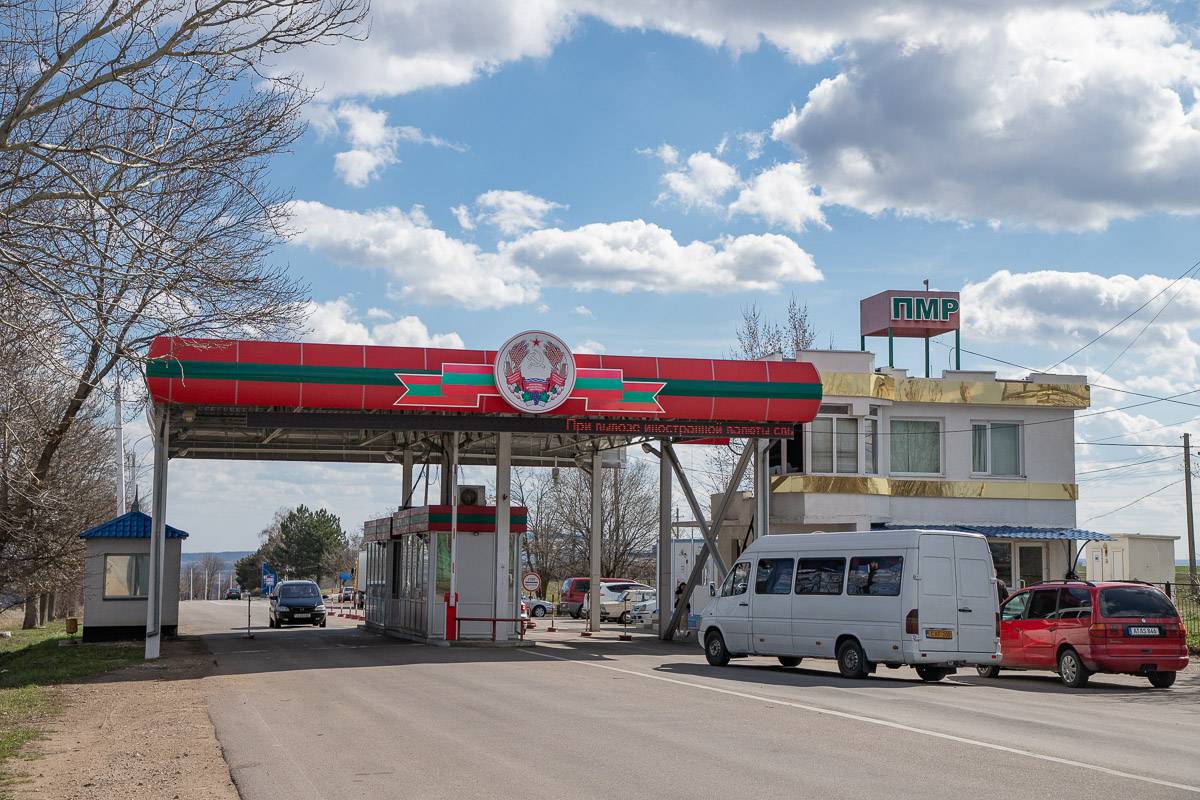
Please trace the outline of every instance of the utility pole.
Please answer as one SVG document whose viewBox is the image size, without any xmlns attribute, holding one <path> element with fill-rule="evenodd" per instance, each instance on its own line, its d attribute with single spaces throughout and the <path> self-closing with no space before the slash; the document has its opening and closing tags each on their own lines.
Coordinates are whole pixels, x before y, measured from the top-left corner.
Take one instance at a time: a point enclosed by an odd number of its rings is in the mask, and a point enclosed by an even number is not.
<svg viewBox="0 0 1200 800">
<path fill-rule="evenodd" d="M 1185 499 L 1186 529 L 1189 559 L 1189 579 L 1193 591 L 1197 590 L 1197 560 L 1193 511 L 1192 488 L 1191 477 L 1192 479 L 1190 444 L 1190 433 L 1183 434 Z"/>
<path fill-rule="evenodd" d="M 126 514 L 125 471 L 125 457 L 124 448 L 122 399 L 120 381 L 118 376 L 116 384 L 114 395 L 116 467 L 116 515 L 120 516 Z"/>
</svg>

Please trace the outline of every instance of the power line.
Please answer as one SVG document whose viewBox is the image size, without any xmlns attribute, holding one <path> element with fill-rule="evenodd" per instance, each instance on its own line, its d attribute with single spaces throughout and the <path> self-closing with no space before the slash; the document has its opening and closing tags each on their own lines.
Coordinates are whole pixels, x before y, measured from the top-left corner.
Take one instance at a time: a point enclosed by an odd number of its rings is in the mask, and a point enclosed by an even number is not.
<svg viewBox="0 0 1200 800">
<path fill-rule="evenodd" d="M 1110 515 L 1126 509 L 1173 486 L 1183 482 L 1184 478 L 1180 478 L 1155 490 L 1137 499 L 1110 511 L 1090 517 L 1084 521 L 1086 523 L 1096 519 Z"/>
<path fill-rule="evenodd" d="M 1200 261 L 1197 261 L 1170 283 L 1133 311 L 1085 344 L 1078 348 L 1070 354 L 1042 371 L 1047 372 L 1062 364 L 1103 338 L 1108 334 L 1119 327 L 1146 307 L 1164 293 L 1186 277 L 1200 266 Z"/>
<path fill-rule="evenodd" d="M 1098 469 L 1076 472 L 1077 476 L 1082 475 L 1091 474 L 1147 464 L 1159 462 L 1166 460 L 1176 458 L 1172 455 L 1152 459 L 1120 464 L 1114 466 Z"/>
<path fill-rule="evenodd" d="M 1109 363 L 1100 374 L 1101 377 L 1107 374 L 1108 372 L 1126 353 L 1157 320 L 1186 287 L 1184 283 L 1166 302 L 1142 328 Z"/>
<path fill-rule="evenodd" d="M 1075 445 L 1103 446 L 1120 447 L 1147 447 L 1162 448 L 1183 449 L 1183 444 L 1177 445 L 1151 443 L 1127 443 L 1107 442 L 1095 441 L 1097 442 L 1077 441 Z"/>
</svg>

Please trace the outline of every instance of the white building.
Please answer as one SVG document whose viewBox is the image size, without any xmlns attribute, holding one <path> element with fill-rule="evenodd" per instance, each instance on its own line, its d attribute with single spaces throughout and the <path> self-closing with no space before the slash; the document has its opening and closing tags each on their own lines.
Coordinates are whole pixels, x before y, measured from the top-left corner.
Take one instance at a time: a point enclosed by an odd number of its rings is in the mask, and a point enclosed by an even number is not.
<svg viewBox="0 0 1200 800">
<path fill-rule="evenodd" d="M 1074 458 L 1074 413 L 1090 405 L 1090 389 L 1082 375 L 1031 374 L 1025 380 L 999 380 L 994 372 L 948 370 L 933 378 L 910 377 L 904 369 L 875 368 L 873 353 L 860 351 L 807 351 L 797 357 L 814 363 L 822 375 L 824 394 L 818 417 L 769 453 L 772 479 L 770 533 L 864 530 L 914 526 L 944 526 L 979 531 L 989 537 L 998 575 L 1013 587 L 1064 575 L 1085 539 L 1109 537 L 1075 530 L 1077 491 Z M 728 557 L 738 554 L 752 528 L 753 502 L 742 498 L 721 530 Z"/>
</svg>

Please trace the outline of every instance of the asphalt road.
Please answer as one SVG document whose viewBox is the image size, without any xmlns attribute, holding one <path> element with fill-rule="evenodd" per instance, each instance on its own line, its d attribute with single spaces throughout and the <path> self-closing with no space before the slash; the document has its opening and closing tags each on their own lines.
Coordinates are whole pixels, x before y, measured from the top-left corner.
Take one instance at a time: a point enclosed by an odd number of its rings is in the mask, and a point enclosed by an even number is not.
<svg viewBox="0 0 1200 800">
<path fill-rule="evenodd" d="M 1152 690 L 1144 679 L 1096 675 L 1089 689 L 1069 691 L 1050 673 L 1012 674 L 990 681 L 965 672 L 938 684 L 922 684 L 909 669 L 885 670 L 862 682 L 841 679 L 831 662 L 805 662 L 800 669 L 786 669 L 767 659 L 744 659 L 724 668 L 708 667 L 698 647 L 645 641 L 582 640 L 575 625 L 558 634 L 540 632 L 536 649 L 433 648 L 376 637 L 335 618 L 327 629 L 266 630 L 264 605 L 255 602 L 256 639 L 247 642 L 233 628 L 245 619 L 244 602 L 181 602 L 181 631 L 203 636 L 217 663 L 217 676 L 209 681 L 209 710 L 235 781 L 246 800 L 309 798 L 626 798 L 974 798 L 1200 798 L 1200 670 L 1192 665 L 1171 690 Z"/>
</svg>

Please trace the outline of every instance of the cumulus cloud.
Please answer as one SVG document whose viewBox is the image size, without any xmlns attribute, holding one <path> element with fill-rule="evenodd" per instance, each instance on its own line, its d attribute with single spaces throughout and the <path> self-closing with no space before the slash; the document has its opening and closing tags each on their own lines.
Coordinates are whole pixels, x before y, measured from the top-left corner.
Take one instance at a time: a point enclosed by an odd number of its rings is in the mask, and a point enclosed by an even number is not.
<svg viewBox="0 0 1200 800">
<path fill-rule="evenodd" d="M 737 171 L 731 166 L 710 153 L 702 151 L 689 155 L 685 168 L 665 173 L 661 179 L 665 188 L 658 201 L 674 200 L 689 209 L 697 208 L 714 209 L 719 207 L 721 198 L 741 183 Z"/>
<path fill-rule="evenodd" d="M 455 238 L 432 226 L 420 207 L 406 212 L 395 207 L 363 212 L 347 211 L 311 201 L 294 201 L 291 207 L 296 234 L 292 242 L 321 254 L 341 265 L 381 271 L 394 281 L 398 295 L 407 300 L 453 303 L 472 309 L 498 308 L 537 300 L 540 280 L 533 271 Z"/>
<path fill-rule="evenodd" d="M 927 33 L 923 39 L 892 39 L 856 45 L 845 71 L 816 85 L 803 105 L 775 122 L 771 136 L 795 148 L 826 200 L 874 214 L 887 210 L 936 219 L 1010 222 L 1054 229 L 1100 229 L 1112 221 L 1155 211 L 1184 214 L 1200 213 L 1200 107 L 1194 104 L 1194 89 L 1200 82 L 1200 54 L 1163 13 L 1090 13 L 1068 10 L 1026 10 L 995 22 Z"/>
<path fill-rule="evenodd" d="M 500 190 L 491 190 L 478 196 L 475 201 L 476 213 L 473 221 L 489 224 L 497 228 L 502 235 L 511 236 L 527 230 L 543 227 L 547 216 L 556 209 L 565 209 L 567 206 L 522 191 Z"/>
<path fill-rule="evenodd" d="M 575 354 L 602 354 L 608 351 L 605 345 L 595 340 L 586 340 L 575 345 L 572 349 Z"/>
<path fill-rule="evenodd" d="M 407 316 L 370 326 L 360 321 L 348 298 L 339 298 L 323 302 L 309 301 L 308 309 L 306 341 L 329 343 L 429 347 L 464 348 L 463 341 L 457 333 L 431 334 L 426 324 L 416 316 Z M 371 313 L 380 309 L 372 309 L 366 313 L 368 318 L 381 316 Z M 391 315 L 384 312 L 390 320 Z"/>
<path fill-rule="evenodd" d="M 818 194 L 803 164 L 792 162 L 774 166 L 755 175 L 741 190 L 737 198 L 729 207 L 730 213 L 756 217 L 771 225 L 784 227 L 800 233 L 810 226 L 828 227 L 823 211 L 824 198 Z"/>
<path fill-rule="evenodd" d="M 314 113 L 314 123 L 325 136 L 335 130 L 342 130 L 350 149 L 335 154 L 335 171 L 344 182 L 355 187 L 362 187 L 379 176 L 385 167 L 398 163 L 397 148 L 400 142 L 430 145 L 463 151 L 462 146 L 424 132 L 419 128 L 411 126 L 388 126 L 386 113 L 355 102 L 344 102 L 328 113 Z"/>
<path fill-rule="evenodd" d="M 530 231 L 500 243 L 493 253 L 434 229 L 419 207 L 406 212 L 392 207 L 366 212 L 345 211 L 310 201 L 292 202 L 294 242 L 343 266 L 380 270 L 391 278 L 395 295 L 406 300 L 455 303 L 471 309 L 496 308 L 537 301 L 542 285 L 567 287 L 580 291 L 606 291 L 625 293 L 638 290 L 665 293 L 692 292 L 774 291 L 786 283 L 813 282 L 823 278 L 810 255 L 789 238 L 775 234 L 724 237 L 711 242 L 679 243 L 669 230 L 640 219 L 587 225 L 569 230 L 548 228 Z"/>
<path fill-rule="evenodd" d="M 1048 346 L 1063 356 L 1102 333 L 1149 301 L 1149 305 L 1057 371 L 1088 372 L 1093 378 L 1113 364 L 1103 383 L 1153 394 L 1171 394 L 1193 388 L 1200 379 L 1200 331 L 1195 324 L 1200 317 L 1200 280 L 1188 277 L 1171 287 L 1172 278 L 1154 275 L 1135 277 L 1128 275 L 1103 276 L 1091 273 L 1048 270 L 1020 273 L 1001 270 L 982 282 L 966 284 L 962 293 L 963 324 L 968 336 L 980 341 L 1003 337 L 1006 341 Z M 1120 353 L 1132 341 L 1127 353 Z M 1161 311 L 1156 321 L 1146 325 Z"/>
<path fill-rule="evenodd" d="M 811 256 L 788 237 L 773 234 L 727 237 L 711 242 L 694 241 L 685 245 L 676 240 L 670 230 L 639 220 L 589 224 L 573 230 L 547 229 L 534 231 L 501 246 L 501 253 L 512 262 L 536 271 L 547 284 L 567 286 L 582 291 L 598 290 L 625 293 L 641 290 L 666 293 L 696 291 L 773 291 L 785 283 L 820 281 L 822 277 Z"/>
<path fill-rule="evenodd" d="M 579 316 L 591 318 L 595 316 L 591 309 L 584 305 L 578 305 L 573 309 L 573 313 Z"/>
<path fill-rule="evenodd" d="M 656 158 L 664 164 L 669 166 L 673 166 L 678 163 L 679 157 L 679 153 L 677 149 L 668 143 L 664 143 L 654 148 L 639 148 L 635 152 L 644 156 Z"/>
</svg>

